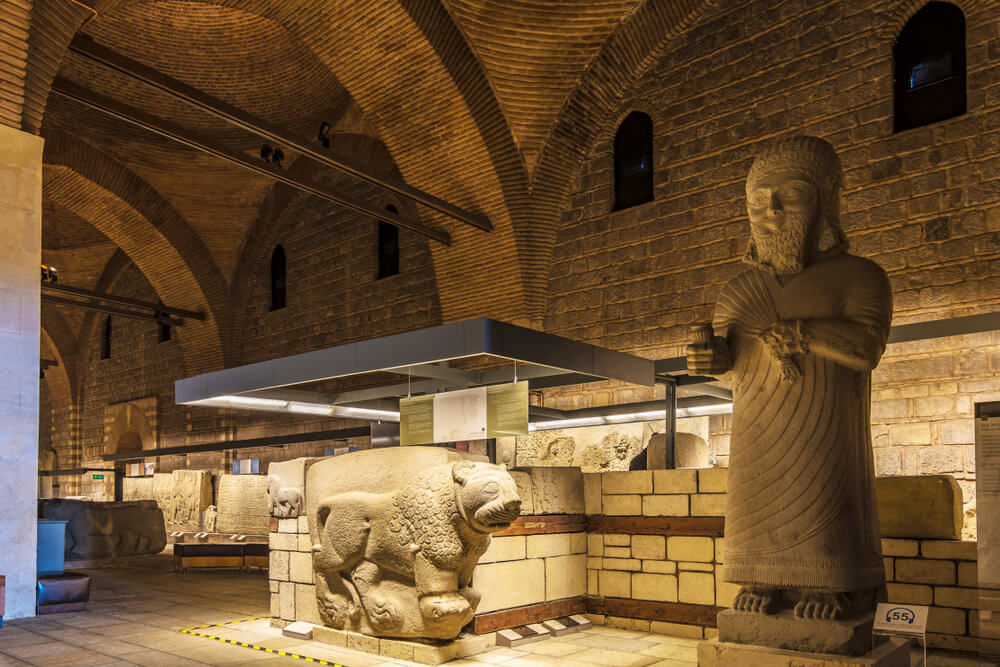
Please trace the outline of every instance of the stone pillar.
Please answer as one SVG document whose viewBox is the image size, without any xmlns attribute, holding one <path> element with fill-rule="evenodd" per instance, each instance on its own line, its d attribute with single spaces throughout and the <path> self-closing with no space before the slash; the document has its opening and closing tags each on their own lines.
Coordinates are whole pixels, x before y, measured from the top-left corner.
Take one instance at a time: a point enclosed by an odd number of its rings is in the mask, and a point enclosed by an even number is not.
<svg viewBox="0 0 1000 667">
<path fill-rule="evenodd" d="M 0 251 L 4 260 L 0 263 L 0 363 L 0 490 L 4 515 L 0 521 L 0 573 L 6 577 L 6 618 L 34 616 L 36 564 L 36 543 L 39 395 L 40 293 L 42 158 L 43 140 L 37 136 L 0 125 Z"/>
</svg>

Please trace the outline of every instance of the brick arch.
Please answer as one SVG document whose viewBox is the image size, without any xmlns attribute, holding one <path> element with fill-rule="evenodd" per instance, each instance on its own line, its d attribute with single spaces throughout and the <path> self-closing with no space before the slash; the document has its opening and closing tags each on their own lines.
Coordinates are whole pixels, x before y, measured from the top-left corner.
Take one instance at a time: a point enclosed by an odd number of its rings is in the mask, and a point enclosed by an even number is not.
<svg viewBox="0 0 1000 667">
<path fill-rule="evenodd" d="M 884 12 L 880 36 L 890 50 L 905 24 L 921 9 L 932 0 L 903 0 L 894 7 Z M 957 6 L 967 18 L 973 12 L 986 5 L 989 0 L 939 0 Z"/>
<path fill-rule="evenodd" d="M 183 348 L 187 374 L 194 374 L 224 367 L 225 358 L 218 318 L 225 312 L 225 281 L 201 240 L 182 217 L 142 179 L 92 146 L 63 133 L 47 133 L 44 160 L 43 196 L 87 220 L 133 259 L 164 303 L 205 311 L 207 318 L 204 322 L 190 321 L 179 329 L 178 337 Z"/>
<path fill-rule="evenodd" d="M 109 413 L 107 419 L 111 423 L 106 428 L 104 437 L 105 447 L 105 454 L 114 454 L 119 452 L 119 447 L 123 442 L 131 444 L 138 440 L 139 447 L 130 447 L 120 451 L 142 451 L 156 448 L 156 427 L 151 423 L 141 406 L 133 402 L 128 402 L 108 406 Z"/>
<path fill-rule="evenodd" d="M 58 315 L 58 322 L 47 316 L 46 312 L 54 309 L 43 309 L 41 327 L 41 353 L 43 358 L 53 356 L 58 365 L 45 370 L 44 380 L 49 392 L 52 404 L 60 407 L 73 405 L 77 387 L 75 370 L 75 340 L 62 318 Z M 68 342 L 70 347 L 65 347 Z"/>
<path fill-rule="evenodd" d="M 278 183 L 267 196 L 246 236 L 233 278 L 229 301 L 227 339 L 230 359 L 235 363 L 239 362 L 248 304 L 255 283 L 268 277 L 267 267 L 273 248 L 282 238 L 298 226 L 299 221 L 288 219 L 285 212 L 310 195 Z M 352 161 L 374 173 L 398 177 L 399 173 L 384 143 L 369 135 L 340 133 L 331 136 L 334 152 L 353 157 Z M 419 217 L 417 207 L 412 201 L 364 185 L 360 187 L 371 192 L 363 198 L 379 206 L 394 205 L 401 214 L 415 219 Z M 298 160 L 289 167 L 289 172 L 296 175 L 310 175 L 316 171 L 316 165 L 307 160 Z M 334 175 L 329 172 L 322 172 L 327 179 Z M 342 178 L 337 188 L 346 187 Z"/>
<path fill-rule="evenodd" d="M 525 303 L 519 259 L 526 246 L 512 219 L 531 219 L 524 167 L 506 120 L 479 61 L 439 0 L 371 0 L 362 13 L 353 0 L 196 0 L 256 15 L 276 22 L 318 57 L 342 84 L 390 150 L 406 182 L 465 208 L 483 213 L 491 219 L 496 230 L 489 235 L 428 211 L 432 223 L 449 228 L 455 243 L 450 247 L 433 244 L 432 256 L 437 272 L 442 312 L 448 322 L 484 314 L 515 320 L 524 317 Z M 96 0 L 93 5 L 100 15 L 144 0 Z M 520 207 L 522 213 L 514 217 L 510 209 Z"/>
<path fill-rule="evenodd" d="M 545 143 L 532 187 L 536 223 L 532 236 L 532 246 L 525 259 L 526 289 L 533 316 L 540 318 L 545 308 L 548 273 L 555 238 L 570 186 L 574 181 L 588 153 L 610 130 L 612 138 L 618 124 L 613 124 L 626 92 L 655 61 L 670 42 L 713 4 L 715 0 L 648 0 L 625 18 L 583 74 L 579 84 L 566 102 Z M 655 125 L 659 118 L 651 113 Z"/>
<path fill-rule="evenodd" d="M 104 314 L 89 310 L 83 316 L 77 340 L 77 350 L 76 371 L 77 377 L 84 377 L 88 370 L 88 364 L 91 357 L 91 348 L 96 338 L 95 333 L 98 327 L 103 320 Z M 107 261 L 95 285 L 95 291 L 107 294 L 122 273 L 132 264 L 132 260 L 119 247 Z"/>
</svg>

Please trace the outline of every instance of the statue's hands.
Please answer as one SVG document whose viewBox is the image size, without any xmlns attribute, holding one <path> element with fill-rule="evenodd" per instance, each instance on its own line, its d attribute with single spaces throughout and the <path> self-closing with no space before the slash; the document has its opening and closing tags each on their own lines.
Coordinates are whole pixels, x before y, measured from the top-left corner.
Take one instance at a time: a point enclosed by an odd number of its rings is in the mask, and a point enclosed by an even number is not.
<svg viewBox="0 0 1000 667">
<path fill-rule="evenodd" d="M 803 320 L 779 320 L 761 334 L 761 338 L 768 346 L 775 357 L 781 364 L 782 381 L 793 382 L 801 378 L 801 370 L 792 355 L 806 353 L 808 349 L 808 342 L 803 330 Z"/>
<path fill-rule="evenodd" d="M 696 343 L 687 346 L 686 351 L 687 369 L 689 374 L 695 375 L 718 376 L 728 372 L 732 368 L 728 346 L 726 339 L 718 336 L 712 336 L 707 344 Z"/>
</svg>

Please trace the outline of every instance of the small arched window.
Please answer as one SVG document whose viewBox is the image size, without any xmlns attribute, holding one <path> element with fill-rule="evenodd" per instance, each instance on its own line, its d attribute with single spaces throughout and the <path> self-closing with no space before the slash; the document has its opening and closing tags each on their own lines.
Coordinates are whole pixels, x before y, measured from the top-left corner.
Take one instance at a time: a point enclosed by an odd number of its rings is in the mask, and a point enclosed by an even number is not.
<svg viewBox="0 0 1000 667">
<path fill-rule="evenodd" d="M 399 227 L 382 220 L 378 220 L 378 271 L 377 278 L 380 279 L 399 274 Z M 398 213 L 396 207 L 390 205 L 385 208 L 392 213 Z"/>
<path fill-rule="evenodd" d="M 101 331 L 101 359 L 109 359 L 111 355 L 112 319 L 110 315 L 107 315 L 104 320 Z"/>
<path fill-rule="evenodd" d="M 894 46 L 894 131 L 898 132 L 932 123 L 963 114 L 966 110 L 966 75 L 965 20 L 962 11 L 953 4 L 945 2 L 930 2 L 917 12 L 903 27 Z"/>
<path fill-rule="evenodd" d="M 652 121 L 649 115 L 635 110 L 627 116 L 620 126 L 615 137 L 614 148 L 614 173 L 615 195 L 614 210 L 619 210 L 653 200 L 653 159 L 652 140 L 653 132 Z"/>
<path fill-rule="evenodd" d="M 270 284 L 271 290 L 270 310 L 274 311 L 285 307 L 286 303 L 286 258 L 283 246 L 278 244 L 272 253 L 270 267 L 271 280 Z"/>
</svg>

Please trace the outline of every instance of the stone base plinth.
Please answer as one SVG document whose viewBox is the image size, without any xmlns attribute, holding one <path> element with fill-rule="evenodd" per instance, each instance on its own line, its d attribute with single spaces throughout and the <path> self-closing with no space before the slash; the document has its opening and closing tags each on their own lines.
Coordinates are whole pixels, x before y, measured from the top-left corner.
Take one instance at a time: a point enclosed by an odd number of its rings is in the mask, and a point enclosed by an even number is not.
<svg viewBox="0 0 1000 667">
<path fill-rule="evenodd" d="M 770 647 L 795 651 L 841 655 L 864 655 L 872 649 L 873 612 L 847 619 L 837 620 L 807 619 L 797 618 L 789 608 L 776 614 L 761 614 L 728 609 L 719 613 L 717 619 L 720 642 Z"/>
<path fill-rule="evenodd" d="M 445 642 L 426 642 L 397 639 L 380 638 L 318 625 L 314 625 L 312 639 L 334 646 L 362 651 L 394 659 L 402 659 L 429 665 L 438 665 L 449 661 L 482 653 L 495 648 L 495 639 L 492 633 L 484 635 L 463 635 L 454 640 Z"/>
<path fill-rule="evenodd" d="M 745 667 L 749 665 L 756 667 L 910 667 L 910 640 L 893 638 L 879 645 L 867 654 L 859 656 L 850 656 L 803 652 L 766 647 L 722 642 L 717 638 L 699 643 L 698 649 L 698 667 Z"/>
</svg>

